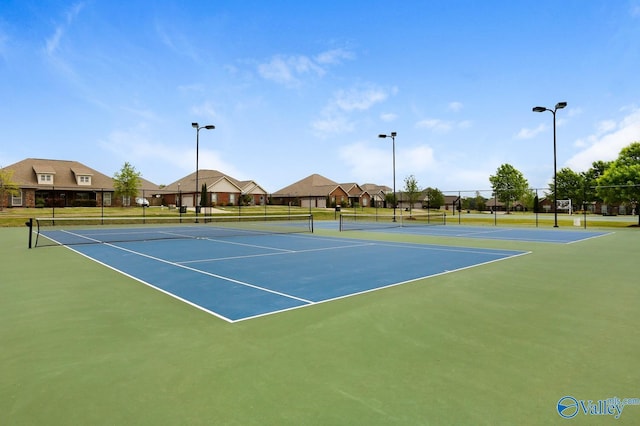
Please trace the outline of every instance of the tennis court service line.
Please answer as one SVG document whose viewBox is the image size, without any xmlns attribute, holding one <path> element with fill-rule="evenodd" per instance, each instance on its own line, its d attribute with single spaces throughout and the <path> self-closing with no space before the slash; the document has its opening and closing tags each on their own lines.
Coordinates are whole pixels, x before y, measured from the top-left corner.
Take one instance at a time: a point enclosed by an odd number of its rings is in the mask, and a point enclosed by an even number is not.
<svg viewBox="0 0 640 426">
<path fill-rule="evenodd" d="M 513 252 L 513 250 L 506 250 L 494 249 L 497 251 L 490 251 L 493 249 L 485 249 L 469 247 L 453 247 L 443 246 L 429 245 L 423 246 L 425 245 L 416 244 L 418 245 L 411 245 L 411 247 L 418 250 L 433 251 L 439 251 L 459 253 L 467 253 L 488 254 L 503 255 L 505 251 L 509 252 Z M 375 245 L 391 247 L 406 248 L 408 244 L 400 243 L 394 243 L 380 242 Z M 530 251 L 523 253 L 531 253 Z"/>
<path fill-rule="evenodd" d="M 201 274 L 248 287 L 274 294 L 287 298 L 310 304 L 315 304 L 316 302 L 263 287 L 231 278 L 208 272 L 170 261 L 135 251 L 109 243 L 104 243 L 104 245 L 120 250 L 156 261 Z M 157 287 L 149 284 L 155 288 Z"/>
<path fill-rule="evenodd" d="M 377 244 L 373 242 L 364 242 L 366 243 L 352 244 L 345 246 L 327 247 L 310 249 L 294 250 L 287 250 L 248 244 L 238 244 L 243 246 L 266 249 L 280 250 L 279 252 L 271 253 L 266 253 L 246 255 L 225 257 L 211 258 L 176 262 L 180 264 L 185 264 L 204 263 L 240 259 L 255 258 L 269 256 L 274 256 L 290 254 L 314 252 L 338 250 L 345 249 L 349 249 L 357 247 L 372 246 Z M 212 241 L 219 242 L 218 240 L 210 240 Z"/>
<path fill-rule="evenodd" d="M 264 249 L 283 252 L 285 253 L 290 252 L 294 251 L 289 249 L 284 249 L 268 246 L 253 244 L 244 243 L 233 241 L 227 239 L 205 238 L 201 238 L 204 240 L 220 243 L 240 246 L 247 247 Z"/>
<path fill-rule="evenodd" d="M 80 234 L 79 234 L 65 230 L 61 230 L 61 232 L 81 238 L 92 242 L 101 243 L 101 241 L 91 237 Z M 48 236 L 45 238 L 48 238 L 58 244 L 61 244 L 61 242 L 54 239 Z"/>
</svg>

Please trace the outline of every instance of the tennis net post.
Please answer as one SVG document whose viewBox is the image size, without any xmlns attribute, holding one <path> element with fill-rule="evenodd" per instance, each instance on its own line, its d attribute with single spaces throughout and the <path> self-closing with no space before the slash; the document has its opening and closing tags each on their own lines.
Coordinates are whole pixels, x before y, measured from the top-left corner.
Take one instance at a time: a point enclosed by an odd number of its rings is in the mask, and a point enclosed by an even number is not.
<svg viewBox="0 0 640 426">
<path fill-rule="evenodd" d="M 29 232 L 28 239 L 28 248 L 31 249 L 32 247 L 32 240 L 33 222 L 33 218 L 29 218 L 29 219 L 25 224 L 28 228 L 28 234 Z"/>
</svg>

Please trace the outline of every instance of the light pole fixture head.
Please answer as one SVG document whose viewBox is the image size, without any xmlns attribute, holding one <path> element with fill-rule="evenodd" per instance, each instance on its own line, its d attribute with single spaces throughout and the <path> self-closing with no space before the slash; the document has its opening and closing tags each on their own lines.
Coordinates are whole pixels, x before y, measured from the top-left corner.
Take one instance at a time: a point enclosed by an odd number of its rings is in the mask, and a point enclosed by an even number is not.
<svg viewBox="0 0 640 426">
<path fill-rule="evenodd" d="M 385 138 L 390 137 L 395 138 L 397 134 L 397 132 L 391 132 L 390 135 L 384 134 L 379 134 L 379 138 Z"/>
<path fill-rule="evenodd" d="M 566 107 L 567 106 L 567 102 L 558 102 L 555 107 L 556 111 L 558 109 L 562 109 Z"/>
<path fill-rule="evenodd" d="M 193 122 L 192 125 L 192 127 L 197 129 L 199 127 L 197 122 Z"/>
<path fill-rule="evenodd" d="M 547 108 L 543 107 L 537 106 L 532 109 L 533 112 L 542 112 L 547 111 Z"/>
<path fill-rule="evenodd" d="M 207 125 L 202 127 L 208 130 L 215 129 L 215 126 L 213 125 Z"/>
</svg>

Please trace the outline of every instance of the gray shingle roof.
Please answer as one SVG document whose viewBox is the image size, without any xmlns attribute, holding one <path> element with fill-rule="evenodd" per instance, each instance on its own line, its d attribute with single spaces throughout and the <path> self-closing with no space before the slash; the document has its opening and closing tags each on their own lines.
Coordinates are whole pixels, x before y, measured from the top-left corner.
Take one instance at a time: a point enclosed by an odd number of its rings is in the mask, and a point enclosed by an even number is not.
<svg viewBox="0 0 640 426">
<path fill-rule="evenodd" d="M 318 174 L 313 174 L 305 178 L 275 192 L 271 196 L 278 197 L 288 197 L 327 196 L 335 189 L 341 185 L 329 179 Z"/>
<path fill-rule="evenodd" d="M 84 190 L 102 190 L 113 191 L 114 186 L 112 177 L 108 176 L 77 161 L 45 159 L 29 158 L 5 167 L 6 169 L 15 171 L 12 180 L 22 188 L 43 188 L 49 186 L 53 186 L 57 189 Z M 38 183 L 38 174 L 49 174 L 53 175 L 53 180 L 52 185 L 42 184 Z M 157 190 L 159 186 L 154 183 L 142 178 L 140 190 Z M 78 185 L 77 176 L 91 176 L 91 185 Z"/>
<path fill-rule="evenodd" d="M 28 158 L 17 163 L 7 166 L 6 169 L 14 170 L 13 181 L 23 188 L 39 188 L 45 186 L 38 183 L 38 174 L 53 174 L 53 186 L 60 189 L 76 189 L 80 188 L 91 189 L 102 189 L 113 190 L 113 183 L 112 178 L 103 174 L 76 161 L 59 160 Z M 91 185 L 78 186 L 76 176 L 85 175 L 91 176 Z"/>
</svg>

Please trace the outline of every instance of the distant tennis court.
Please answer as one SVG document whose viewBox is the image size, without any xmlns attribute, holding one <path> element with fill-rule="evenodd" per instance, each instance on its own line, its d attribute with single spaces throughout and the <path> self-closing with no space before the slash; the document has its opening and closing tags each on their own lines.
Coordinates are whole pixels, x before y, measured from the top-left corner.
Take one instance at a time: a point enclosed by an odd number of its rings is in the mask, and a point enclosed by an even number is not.
<svg viewBox="0 0 640 426">
<path fill-rule="evenodd" d="M 448 226 L 432 227 L 390 228 L 376 231 L 390 231 L 395 233 L 416 234 L 449 237 L 482 239 L 503 240 L 568 244 L 602 236 L 609 234 L 609 232 L 597 232 L 593 231 L 529 228 L 499 227 L 447 225 Z"/>
<path fill-rule="evenodd" d="M 229 322 L 233 322 L 312 305 L 505 259 L 526 254 L 522 251 L 383 242 L 317 236 L 310 233 L 252 233 L 248 235 L 238 232 L 222 237 L 210 232 L 210 224 L 190 224 L 184 228 L 160 226 L 161 234 L 168 234 L 168 238 L 150 237 L 144 242 L 134 239 L 146 239 L 154 226 L 107 227 L 74 225 L 73 229 L 59 229 L 59 224 L 41 232 L 38 238 L 53 239 L 70 236 L 73 250 L 104 265 Z M 204 228 L 202 236 L 196 236 L 200 227 Z"/>
<path fill-rule="evenodd" d="M 339 230 L 344 231 L 355 230 L 377 232 L 386 232 L 417 235 L 426 235 L 459 238 L 465 238 L 538 242 L 568 244 L 606 235 L 609 232 L 561 229 L 512 227 L 466 226 L 454 224 L 447 224 L 445 217 L 442 212 L 426 214 L 417 214 L 409 216 L 370 215 L 344 214 L 340 217 Z"/>
</svg>

